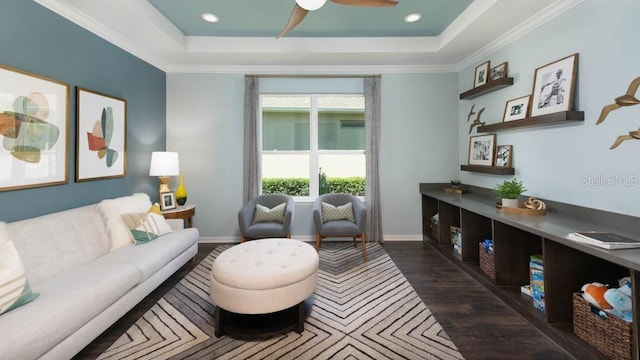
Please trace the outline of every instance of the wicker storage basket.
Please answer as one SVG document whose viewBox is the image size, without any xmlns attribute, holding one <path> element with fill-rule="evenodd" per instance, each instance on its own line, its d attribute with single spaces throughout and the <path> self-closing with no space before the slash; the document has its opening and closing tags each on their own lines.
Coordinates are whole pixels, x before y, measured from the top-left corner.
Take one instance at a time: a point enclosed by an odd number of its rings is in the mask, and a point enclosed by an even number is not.
<svg viewBox="0 0 640 360">
<path fill-rule="evenodd" d="M 612 315 L 608 315 L 605 319 L 598 315 L 599 309 L 593 306 L 588 302 L 578 293 L 573 293 L 573 330 L 576 335 L 610 358 L 616 360 L 631 359 L 632 355 L 632 324 Z"/>
<path fill-rule="evenodd" d="M 488 275 L 491 279 L 495 280 L 495 271 L 494 258 L 494 254 L 492 251 L 489 255 L 486 250 L 486 247 L 484 243 L 479 243 L 479 255 L 480 267 L 483 272 Z"/>
</svg>

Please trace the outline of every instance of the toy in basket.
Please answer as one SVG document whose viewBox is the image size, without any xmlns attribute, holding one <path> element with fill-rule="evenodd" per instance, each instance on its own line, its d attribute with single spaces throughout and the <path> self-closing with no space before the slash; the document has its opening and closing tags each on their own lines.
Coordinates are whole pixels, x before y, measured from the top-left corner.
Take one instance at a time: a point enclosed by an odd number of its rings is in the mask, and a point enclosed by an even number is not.
<svg viewBox="0 0 640 360">
<path fill-rule="evenodd" d="M 631 284 L 629 276 L 619 280 L 619 288 L 610 288 L 606 285 L 596 282 L 585 284 L 582 288 L 582 293 L 573 293 L 573 329 L 575 334 L 611 359 L 632 359 L 632 328 L 631 293 Z"/>
</svg>

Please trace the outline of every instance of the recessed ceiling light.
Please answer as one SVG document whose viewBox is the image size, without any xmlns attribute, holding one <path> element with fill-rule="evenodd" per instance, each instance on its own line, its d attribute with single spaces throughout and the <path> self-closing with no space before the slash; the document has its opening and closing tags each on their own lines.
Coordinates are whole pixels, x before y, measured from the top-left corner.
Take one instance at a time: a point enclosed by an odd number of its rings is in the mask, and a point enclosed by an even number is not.
<svg viewBox="0 0 640 360">
<path fill-rule="evenodd" d="M 416 22 L 422 18 L 421 14 L 417 13 L 413 13 L 408 15 L 404 18 L 405 23 L 406 22 L 411 23 Z"/>
<path fill-rule="evenodd" d="M 209 13 L 203 13 L 201 16 L 203 20 L 207 21 L 208 22 L 214 23 L 219 21 L 219 19 L 216 15 Z"/>
</svg>

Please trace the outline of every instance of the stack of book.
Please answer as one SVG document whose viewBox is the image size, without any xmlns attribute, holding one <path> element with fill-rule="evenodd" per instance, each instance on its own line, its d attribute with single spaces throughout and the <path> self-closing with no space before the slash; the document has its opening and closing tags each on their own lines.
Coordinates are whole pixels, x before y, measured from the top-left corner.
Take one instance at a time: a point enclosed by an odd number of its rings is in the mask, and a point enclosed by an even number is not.
<svg viewBox="0 0 640 360">
<path fill-rule="evenodd" d="M 611 250 L 616 249 L 636 248 L 640 248 L 640 240 L 628 238 L 614 233 L 606 232 L 587 231 L 583 232 L 576 232 L 568 234 L 565 238 L 582 243 L 592 245 Z"/>
</svg>

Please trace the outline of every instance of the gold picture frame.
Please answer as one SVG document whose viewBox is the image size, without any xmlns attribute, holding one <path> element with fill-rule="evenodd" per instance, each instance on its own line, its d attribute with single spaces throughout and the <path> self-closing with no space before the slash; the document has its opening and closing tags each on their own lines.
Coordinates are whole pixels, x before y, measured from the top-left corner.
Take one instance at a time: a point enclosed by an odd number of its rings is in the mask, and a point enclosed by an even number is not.
<svg viewBox="0 0 640 360">
<path fill-rule="evenodd" d="M 67 83 L 0 64 L 0 162 L 2 170 L 0 174 L 0 191 L 5 191 L 63 184 L 68 183 L 69 139 L 69 103 L 70 87 Z"/>
<path fill-rule="evenodd" d="M 111 178 L 126 177 L 126 100 L 117 98 L 81 87 L 76 87 L 77 100 L 76 175 L 75 180 L 78 182 Z"/>
</svg>

